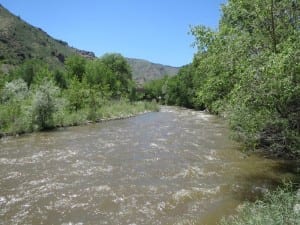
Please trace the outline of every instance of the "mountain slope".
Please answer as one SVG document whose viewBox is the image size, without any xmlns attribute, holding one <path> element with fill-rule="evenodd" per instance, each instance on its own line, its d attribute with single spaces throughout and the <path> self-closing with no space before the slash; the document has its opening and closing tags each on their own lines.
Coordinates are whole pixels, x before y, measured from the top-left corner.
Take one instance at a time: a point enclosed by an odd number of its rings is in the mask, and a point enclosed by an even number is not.
<svg viewBox="0 0 300 225">
<path fill-rule="evenodd" d="M 174 76 L 178 73 L 179 69 L 178 67 L 174 67 L 153 63 L 145 60 L 139 59 L 127 58 L 127 61 L 131 67 L 133 72 L 133 79 L 137 81 L 139 83 L 143 83 L 147 81 L 161 78 L 166 75 L 170 76 Z"/>
<path fill-rule="evenodd" d="M 0 70 L 7 71 L 7 67 L 11 65 L 18 65 L 28 59 L 39 59 L 44 61 L 54 68 L 63 68 L 65 59 L 72 54 L 79 54 L 87 58 L 95 59 L 95 53 L 77 49 L 69 46 L 67 42 L 55 39 L 42 30 L 29 24 L 11 13 L 0 4 Z M 133 77 L 139 84 L 149 80 L 160 78 L 166 74 L 171 76 L 176 74 L 178 72 L 178 68 L 156 64 L 150 62 L 145 60 L 126 58 L 132 69 Z"/>
<path fill-rule="evenodd" d="M 72 54 L 78 53 L 84 55 L 94 57 L 93 53 L 78 50 L 74 48 L 69 47 L 67 43 L 63 41 L 54 39 L 41 29 L 33 26 L 29 24 L 24 21 L 19 17 L 17 17 L 4 8 L 1 4 L 0 7 L 0 62 L 7 64 L 17 65 L 28 59 L 40 59 L 48 63 L 53 66 L 62 66 L 65 58 Z"/>
</svg>

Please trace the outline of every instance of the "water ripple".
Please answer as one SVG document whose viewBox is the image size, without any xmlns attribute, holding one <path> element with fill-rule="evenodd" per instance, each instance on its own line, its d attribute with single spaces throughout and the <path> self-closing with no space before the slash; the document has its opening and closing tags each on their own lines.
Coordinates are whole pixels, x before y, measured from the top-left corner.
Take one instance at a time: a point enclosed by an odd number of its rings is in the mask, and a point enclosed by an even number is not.
<svg viewBox="0 0 300 225">
<path fill-rule="evenodd" d="M 223 121 L 207 113 L 173 107 L 163 107 L 160 113 L 150 113 L 126 120 L 113 121 L 86 126 L 63 129 L 57 132 L 45 132 L 1 141 L 0 162 L 0 224 L 16 225 L 27 224 L 61 224 L 65 225 L 100 224 L 143 224 L 147 225 L 182 224 L 202 224 L 202 218 L 212 218 L 228 212 L 228 208 L 234 209 L 243 199 L 242 193 L 254 195 L 256 190 L 269 187 L 271 182 L 266 178 L 271 174 L 274 179 L 282 179 L 282 175 L 277 170 L 274 174 L 275 161 L 257 158 L 244 157 L 243 153 L 236 151 L 237 145 L 228 138 L 228 131 Z M 215 224 L 214 220 L 206 220 L 205 224 Z M 257 175 L 262 177 L 257 183 Z"/>
</svg>

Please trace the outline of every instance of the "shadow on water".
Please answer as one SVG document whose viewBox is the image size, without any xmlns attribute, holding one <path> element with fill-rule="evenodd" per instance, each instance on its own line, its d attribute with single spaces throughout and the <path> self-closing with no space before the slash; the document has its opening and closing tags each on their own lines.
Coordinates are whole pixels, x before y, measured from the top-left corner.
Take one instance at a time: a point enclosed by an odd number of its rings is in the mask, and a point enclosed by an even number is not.
<svg viewBox="0 0 300 225">
<path fill-rule="evenodd" d="M 287 184 L 292 184 L 292 188 L 296 191 L 300 186 L 300 166 L 299 161 L 295 160 L 294 161 L 286 160 L 272 159 L 276 161 L 276 163 L 272 165 L 272 170 L 266 173 L 260 172 L 259 171 L 249 174 L 235 175 L 235 184 L 228 186 L 222 187 L 221 192 L 225 195 L 217 201 L 210 205 L 210 207 L 206 209 L 206 213 L 193 223 L 191 224 L 204 225 L 218 225 L 221 219 L 230 215 L 233 215 L 237 213 L 236 209 L 244 202 L 254 202 L 261 199 L 267 191 L 273 191 L 280 187 L 283 187 Z"/>
<path fill-rule="evenodd" d="M 239 200 L 244 201 L 254 201 L 261 198 L 264 193 L 269 190 L 274 190 L 288 183 L 293 184 L 296 189 L 299 185 L 300 179 L 299 166 L 299 162 L 295 161 L 288 161 L 280 160 L 276 164 L 272 166 L 272 173 L 256 173 L 244 176 L 239 178 L 244 185 L 235 195 Z"/>
</svg>

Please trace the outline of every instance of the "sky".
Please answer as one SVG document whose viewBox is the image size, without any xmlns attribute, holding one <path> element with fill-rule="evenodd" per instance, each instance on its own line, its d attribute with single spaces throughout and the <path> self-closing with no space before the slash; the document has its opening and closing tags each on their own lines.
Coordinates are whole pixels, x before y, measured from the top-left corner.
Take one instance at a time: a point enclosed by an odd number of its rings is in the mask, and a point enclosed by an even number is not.
<svg viewBox="0 0 300 225">
<path fill-rule="evenodd" d="M 66 41 L 71 46 L 88 51 L 92 51 L 99 57 L 106 53 L 120 53 L 125 57 L 145 59 L 157 63 L 173 66 L 181 66 L 190 63 L 196 50 L 191 45 L 194 40 L 193 36 L 188 34 L 191 25 L 204 25 L 216 29 L 221 15 L 221 4 L 226 2 L 226 0 L 50 0 L 0 0 L 1 4 L 10 11 L 32 25 L 41 28 L 54 38 Z"/>
</svg>

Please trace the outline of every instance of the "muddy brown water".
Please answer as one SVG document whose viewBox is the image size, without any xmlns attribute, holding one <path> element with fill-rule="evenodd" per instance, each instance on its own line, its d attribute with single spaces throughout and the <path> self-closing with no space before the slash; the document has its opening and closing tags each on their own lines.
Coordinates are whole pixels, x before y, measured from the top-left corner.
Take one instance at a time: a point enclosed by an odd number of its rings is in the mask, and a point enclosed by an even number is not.
<svg viewBox="0 0 300 225">
<path fill-rule="evenodd" d="M 182 224 L 216 224 L 221 217 L 234 213 L 236 208 L 244 201 L 255 197 L 284 179 L 293 176 L 289 171 L 280 169 L 284 163 L 253 155 L 248 156 L 241 152 L 238 145 L 229 139 L 229 131 L 222 119 L 202 112 L 172 107 L 162 107 L 161 112 L 151 113 L 128 119 L 107 122 L 86 126 L 68 128 L 53 132 L 44 132 L 20 137 L 0 140 L 0 224 L 61 224 L 70 225 L 95 224 L 130 225 L 151 224 L 155 225 Z"/>
</svg>

